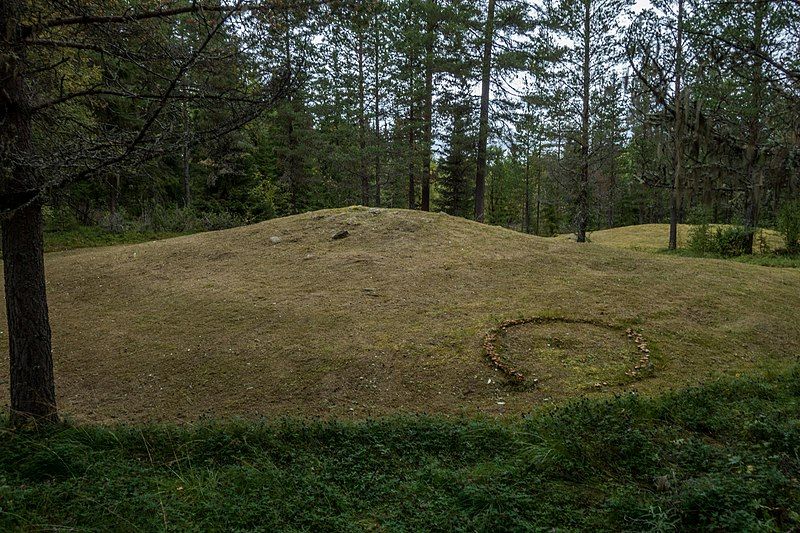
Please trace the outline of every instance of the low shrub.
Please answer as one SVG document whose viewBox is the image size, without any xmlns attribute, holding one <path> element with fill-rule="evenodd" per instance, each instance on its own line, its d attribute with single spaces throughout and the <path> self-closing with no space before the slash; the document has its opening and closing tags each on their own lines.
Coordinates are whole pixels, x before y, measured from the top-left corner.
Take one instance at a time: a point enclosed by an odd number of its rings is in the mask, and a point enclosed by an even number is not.
<svg viewBox="0 0 800 533">
<path fill-rule="evenodd" d="M 728 226 L 712 228 L 709 224 L 699 224 L 691 228 L 689 233 L 688 246 L 691 251 L 700 254 L 715 254 L 725 257 L 734 257 L 752 253 L 752 245 L 754 232 L 742 226 Z"/>
<path fill-rule="evenodd" d="M 707 253 L 712 251 L 713 233 L 709 223 L 703 223 L 691 227 L 688 236 L 688 246 L 691 251 L 698 253 Z"/>
<path fill-rule="evenodd" d="M 741 226 L 716 227 L 714 238 L 714 252 L 725 257 L 733 257 L 752 253 L 753 231 Z"/>
<path fill-rule="evenodd" d="M 778 218 L 777 228 L 783 237 L 785 242 L 788 253 L 793 254 L 800 253 L 800 201 L 786 202 L 781 209 Z"/>
<path fill-rule="evenodd" d="M 245 222 L 227 212 L 199 212 L 191 208 L 167 207 L 160 205 L 155 205 L 143 213 L 136 225 L 136 230 L 142 232 L 160 232 L 189 233 L 225 229 L 241 225 Z"/>
</svg>

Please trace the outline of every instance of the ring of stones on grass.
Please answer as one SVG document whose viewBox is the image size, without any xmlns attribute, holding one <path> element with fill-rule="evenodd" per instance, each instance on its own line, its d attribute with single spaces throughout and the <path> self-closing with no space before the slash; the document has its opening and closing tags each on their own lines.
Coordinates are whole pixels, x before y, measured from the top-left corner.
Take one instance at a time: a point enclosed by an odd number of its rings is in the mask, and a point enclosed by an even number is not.
<svg viewBox="0 0 800 533">
<path fill-rule="evenodd" d="M 507 320 L 496 327 L 488 331 L 484 337 L 483 348 L 486 356 L 489 360 L 492 367 L 504 374 L 511 382 L 520 383 L 526 381 L 526 376 L 501 358 L 498 352 L 496 343 L 499 337 L 512 327 L 530 324 L 541 324 L 557 322 L 572 324 L 586 324 L 613 329 L 619 329 L 614 326 L 596 321 L 564 317 L 531 317 Z M 653 369 L 650 357 L 650 350 L 642 334 L 630 327 L 625 330 L 626 337 L 636 345 L 640 358 L 637 364 L 624 373 L 629 376 L 636 377 L 641 371 Z M 539 382 L 535 376 L 531 381 L 535 384 Z"/>
</svg>

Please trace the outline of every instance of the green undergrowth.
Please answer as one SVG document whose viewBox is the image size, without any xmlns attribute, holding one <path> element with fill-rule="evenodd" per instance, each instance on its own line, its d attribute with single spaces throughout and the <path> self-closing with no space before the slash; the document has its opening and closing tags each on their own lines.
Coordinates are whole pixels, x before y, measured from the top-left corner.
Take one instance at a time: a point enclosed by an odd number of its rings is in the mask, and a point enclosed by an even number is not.
<svg viewBox="0 0 800 533">
<path fill-rule="evenodd" d="M 768 376 L 721 380 L 651 399 L 628 395 L 604 401 L 582 400 L 513 420 L 453 419 L 408 416 L 358 422 L 329 422 L 288 419 L 259 422 L 211 422 L 187 426 L 64 426 L 36 432 L 4 430 L 0 443 L 0 529 L 175 530 L 276 530 L 321 531 L 535 530 L 546 528 L 637 530 L 788 530 L 800 528 L 800 367 L 789 372 Z"/>
<path fill-rule="evenodd" d="M 81 248 L 99 247 L 112 245 L 129 244 L 134 244 L 184 235 L 186 233 L 137 231 L 112 232 L 98 226 L 80 226 L 73 229 L 58 231 L 45 231 L 45 252 L 60 251 Z"/>
</svg>

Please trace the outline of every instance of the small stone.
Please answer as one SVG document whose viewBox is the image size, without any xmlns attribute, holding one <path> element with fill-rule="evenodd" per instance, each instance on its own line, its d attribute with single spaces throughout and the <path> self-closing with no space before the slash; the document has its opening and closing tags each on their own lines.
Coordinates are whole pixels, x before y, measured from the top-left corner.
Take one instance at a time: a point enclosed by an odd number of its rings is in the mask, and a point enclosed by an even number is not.
<svg viewBox="0 0 800 533">
<path fill-rule="evenodd" d="M 282 242 L 282 238 L 278 236 L 271 236 L 270 238 L 270 242 L 273 244 L 278 244 L 278 243 Z"/>
<path fill-rule="evenodd" d="M 314 258 L 315 257 L 314 255 L 309 253 L 304 256 L 303 260 L 310 260 Z"/>
<path fill-rule="evenodd" d="M 349 236 L 349 231 L 343 229 L 333 234 L 332 239 L 335 240 L 339 240 L 345 238 Z"/>
<path fill-rule="evenodd" d="M 376 215 L 381 213 L 382 211 L 382 209 L 373 207 L 368 209 L 369 214 Z"/>
</svg>

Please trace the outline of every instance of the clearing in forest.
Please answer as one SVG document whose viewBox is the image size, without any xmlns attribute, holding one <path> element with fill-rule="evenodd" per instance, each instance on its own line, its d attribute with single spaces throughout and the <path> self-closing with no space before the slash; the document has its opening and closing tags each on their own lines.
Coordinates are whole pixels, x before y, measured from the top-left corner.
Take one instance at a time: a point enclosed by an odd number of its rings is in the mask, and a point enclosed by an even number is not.
<svg viewBox="0 0 800 533">
<path fill-rule="evenodd" d="M 800 273 L 791 269 L 770 269 L 729 261 L 691 259 L 534 237 L 441 214 L 387 209 L 345 208 L 308 213 L 241 228 L 132 245 L 51 253 L 46 258 L 53 329 L 57 390 L 63 413 L 74 420 L 100 422 L 158 420 L 187 421 L 205 417 L 297 415 L 360 418 L 399 412 L 500 415 L 525 413 L 539 405 L 582 394 L 609 394 L 627 391 L 653 392 L 707 380 L 721 373 L 782 368 L 799 359 L 800 333 L 795 312 L 800 304 Z M 508 329 L 497 336 L 498 354 L 527 376 L 518 384 L 493 367 L 482 348 L 486 334 L 510 319 L 542 319 Z M 630 328 L 645 339 L 651 355 L 647 371 L 631 372 L 641 354 L 625 333 Z M 0 395 L 8 397 L 7 382 L 2 382 Z"/>
</svg>

